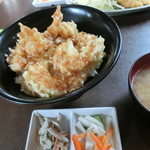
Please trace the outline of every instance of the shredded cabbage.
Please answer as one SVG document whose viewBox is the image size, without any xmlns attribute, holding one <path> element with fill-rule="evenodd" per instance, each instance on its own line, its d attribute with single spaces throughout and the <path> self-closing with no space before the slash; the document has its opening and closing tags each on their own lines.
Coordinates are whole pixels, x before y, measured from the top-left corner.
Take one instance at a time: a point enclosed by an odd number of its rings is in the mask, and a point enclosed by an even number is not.
<svg viewBox="0 0 150 150">
<path fill-rule="evenodd" d="M 76 4 L 85 5 L 96 8 L 102 10 L 111 10 L 120 9 L 124 9 L 124 7 L 123 7 L 117 3 L 117 0 L 67 0 L 67 3 L 71 3 Z"/>
</svg>

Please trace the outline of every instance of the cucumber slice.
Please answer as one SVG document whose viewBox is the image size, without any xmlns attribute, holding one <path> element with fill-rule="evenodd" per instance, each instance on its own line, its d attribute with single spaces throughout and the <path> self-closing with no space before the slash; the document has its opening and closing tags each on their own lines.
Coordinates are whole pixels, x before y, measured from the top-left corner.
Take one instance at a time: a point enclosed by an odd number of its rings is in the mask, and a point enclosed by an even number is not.
<svg viewBox="0 0 150 150">
<path fill-rule="evenodd" d="M 3 30 L 4 29 L 0 29 L 0 34 Z"/>
<path fill-rule="evenodd" d="M 104 123 L 103 118 L 99 115 L 93 115 L 95 116 L 91 116 L 101 122 L 103 125 Z"/>
</svg>

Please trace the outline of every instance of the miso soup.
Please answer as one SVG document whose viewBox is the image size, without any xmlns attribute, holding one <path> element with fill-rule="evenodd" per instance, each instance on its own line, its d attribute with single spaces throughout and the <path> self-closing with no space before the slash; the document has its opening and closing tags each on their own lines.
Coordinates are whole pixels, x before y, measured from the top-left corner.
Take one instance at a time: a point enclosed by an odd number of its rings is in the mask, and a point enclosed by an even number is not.
<svg viewBox="0 0 150 150">
<path fill-rule="evenodd" d="M 150 109 L 150 64 L 147 66 L 145 66 L 140 69 L 135 75 L 133 79 L 132 85 L 134 93 L 141 104 L 145 106 L 144 107 L 148 109 L 149 111 Z"/>
</svg>

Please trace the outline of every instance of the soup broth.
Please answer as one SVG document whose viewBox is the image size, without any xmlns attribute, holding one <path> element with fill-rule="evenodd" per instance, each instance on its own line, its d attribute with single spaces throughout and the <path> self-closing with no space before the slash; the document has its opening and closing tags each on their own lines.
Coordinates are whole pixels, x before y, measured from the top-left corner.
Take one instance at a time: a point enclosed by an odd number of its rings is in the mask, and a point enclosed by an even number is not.
<svg viewBox="0 0 150 150">
<path fill-rule="evenodd" d="M 140 69 L 135 75 L 133 79 L 132 85 L 133 89 L 134 92 L 136 96 L 142 105 L 143 104 L 149 111 L 150 109 L 150 64 L 147 66 L 145 66 Z"/>
</svg>

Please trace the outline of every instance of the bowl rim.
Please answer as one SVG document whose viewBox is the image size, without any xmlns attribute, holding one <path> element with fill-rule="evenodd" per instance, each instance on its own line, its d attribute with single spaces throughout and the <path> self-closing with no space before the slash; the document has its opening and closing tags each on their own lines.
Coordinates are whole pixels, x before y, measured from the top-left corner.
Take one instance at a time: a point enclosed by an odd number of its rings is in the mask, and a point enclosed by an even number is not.
<svg viewBox="0 0 150 150">
<path fill-rule="evenodd" d="M 149 54 L 150 56 L 150 52 L 148 53 L 147 53 L 141 56 L 134 61 L 129 70 L 129 79 L 131 83 L 133 77 L 132 76 L 131 74 L 134 67 L 137 63 L 145 57 L 148 57 L 149 56 L 150 58 Z M 141 68 L 145 65 L 143 65 L 139 68 Z"/>
<path fill-rule="evenodd" d="M 132 85 L 133 79 L 138 70 L 137 70 L 133 76 L 132 75 L 132 71 L 135 66 L 140 60 L 144 59 L 144 58 L 149 56 L 150 58 L 150 53 L 147 53 L 143 55 L 136 59 L 132 65 L 131 65 L 128 76 L 128 83 L 129 91 L 132 97 L 134 97 L 134 99 L 138 105 L 142 107 L 143 109 L 144 110 L 149 113 L 150 113 L 150 109 L 149 111 L 140 101 L 137 97 L 133 89 Z M 139 69 L 143 67 L 144 66 L 146 65 L 143 65 L 139 67 Z"/>
<path fill-rule="evenodd" d="M 69 101 L 75 98 L 72 97 L 78 97 L 85 93 L 85 92 L 89 90 L 96 85 L 106 77 L 113 68 L 116 63 L 117 62 L 119 58 L 121 53 L 122 43 L 122 35 L 119 27 L 112 17 L 101 11 L 97 9 L 87 6 L 85 6 L 73 4 L 68 5 L 64 4 L 65 5 L 61 5 L 61 8 L 72 8 L 70 7 L 77 8 L 84 8 L 94 11 L 98 12 L 99 15 L 102 15 L 108 18 L 116 29 L 118 37 L 118 43 L 119 43 L 115 48 L 115 50 L 117 49 L 117 55 L 115 51 L 114 55 L 115 55 L 111 64 L 111 65 L 108 66 L 107 71 L 102 73 L 101 76 L 101 78 L 99 78 L 99 75 L 98 75 L 90 81 L 93 81 L 91 82 L 86 83 L 86 86 L 82 86 L 82 87 L 70 93 L 68 93 L 64 95 L 54 98 L 35 98 L 34 96 L 34 100 L 31 98 L 27 99 L 19 98 L 15 96 L 9 94 L 4 91 L 0 88 L 0 93 L 1 97 L 2 97 L 7 100 L 15 103 L 22 104 L 48 104 L 62 102 Z M 50 9 L 56 8 L 56 6 L 53 6 L 39 10 L 36 11 L 28 14 L 18 19 L 11 24 L 3 30 L 0 34 L 0 38 L 1 40 L 1 35 L 10 28 L 12 28 L 10 27 L 19 21 L 19 20 L 24 19 L 24 18 L 37 13 Z"/>
</svg>

